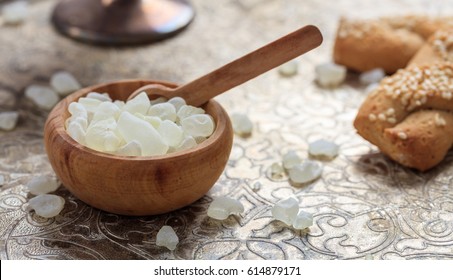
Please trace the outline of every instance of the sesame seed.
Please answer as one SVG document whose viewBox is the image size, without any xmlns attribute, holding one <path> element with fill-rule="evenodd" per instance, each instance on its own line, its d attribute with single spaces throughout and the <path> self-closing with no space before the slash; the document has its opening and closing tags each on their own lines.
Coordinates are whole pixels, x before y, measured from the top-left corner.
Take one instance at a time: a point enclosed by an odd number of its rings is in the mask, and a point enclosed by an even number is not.
<svg viewBox="0 0 453 280">
<path fill-rule="evenodd" d="M 407 138 L 407 134 L 403 132 L 398 132 L 397 134 L 398 138 L 402 140 L 406 140 Z"/>
<path fill-rule="evenodd" d="M 436 126 L 440 126 L 441 127 L 446 125 L 446 122 L 444 118 L 443 118 L 438 114 L 436 114 L 435 117 L 435 122 Z"/>
<path fill-rule="evenodd" d="M 382 113 L 381 112 L 378 116 L 378 119 L 382 121 L 385 121 L 386 120 L 386 116 Z"/>
<path fill-rule="evenodd" d="M 386 115 L 389 116 L 396 114 L 395 113 L 395 109 L 394 108 L 390 108 L 386 111 Z"/>
<path fill-rule="evenodd" d="M 374 121 L 376 121 L 377 117 L 376 119 L 376 115 L 371 113 L 371 115 L 370 113 L 368 117 L 369 119 L 369 120 L 373 122 Z"/>
<path fill-rule="evenodd" d="M 391 117 L 387 119 L 387 122 L 394 124 L 396 123 L 396 119 L 393 117 Z"/>
</svg>

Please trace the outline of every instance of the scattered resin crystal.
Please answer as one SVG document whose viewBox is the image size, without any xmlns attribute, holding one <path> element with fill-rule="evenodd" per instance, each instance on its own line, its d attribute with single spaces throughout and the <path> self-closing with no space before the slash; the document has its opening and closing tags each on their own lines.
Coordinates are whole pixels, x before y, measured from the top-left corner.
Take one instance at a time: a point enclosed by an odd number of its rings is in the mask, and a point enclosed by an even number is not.
<svg viewBox="0 0 453 280">
<path fill-rule="evenodd" d="M 324 140 L 325 139 L 320 139 L 310 143 L 308 151 L 310 155 L 323 157 L 332 158 L 336 157 L 338 155 L 339 147 L 338 145 L 330 141 Z"/>
<path fill-rule="evenodd" d="M 292 227 L 293 225 L 293 228 L 302 230 L 309 227 L 313 225 L 313 215 L 307 212 L 300 210 L 293 222 Z"/>
<path fill-rule="evenodd" d="M 271 210 L 272 215 L 275 219 L 283 222 L 288 225 L 292 225 L 297 216 L 297 215 L 299 211 L 299 201 L 296 199 L 292 197 L 289 198 L 281 200 L 275 204 Z"/>
<path fill-rule="evenodd" d="M 28 98 L 40 108 L 47 110 L 49 110 L 53 108 L 55 104 L 59 101 L 59 97 L 57 93 L 52 89 L 49 87 L 38 85 L 29 85 L 25 90 L 25 96 Z"/>
<path fill-rule="evenodd" d="M 251 135 L 253 128 L 253 124 L 246 114 L 235 113 L 230 116 L 230 118 L 232 123 L 233 129 L 235 133 L 241 136 L 247 136 Z"/>
<path fill-rule="evenodd" d="M 80 83 L 76 80 L 74 76 L 68 72 L 64 71 L 60 71 L 53 74 L 50 80 L 50 84 L 53 89 L 59 94 L 63 96 L 67 95 L 81 88 L 81 87 Z"/>
<path fill-rule="evenodd" d="M 320 86 L 324 87 L 331 88 L 337 87 L 343 83 L 346 77 L 347 70 L 344 66 L 333 63 L 327 63 L 316 66 L 315 69 L 316 79 Z"/>
<path fill-rule="evenodd" d="M 271 176 L 273 178 L 280 178 L 284 173 L 284 169 L 282 165 L 278 163 L 273 163 L 270 168 Z"/>
<path fill-rule="evenodd" d="M 310 182 L 320 177 L 322 173 L 323 167 L 322 169 L 322 165 L 317 162 L 308 160 L 307 160 L 302 163 L 296 165 L 289 170 L 289 177 L 292 182 L 298 184 L 302 184 Z"/>
<path fill-rule="evenodd" d="M 132 99 L 126 102 L 111 99 L 108 94 L 92 92 L 85 97 L 79 98 L 78 102 L 73 102 L 68 106 L 68 110 L 71 115 L 65 122 L 66 131 L 75 141 L 92 149 L 103 152 L 124 156 L 151 156 L 164 155 L 168 153 L 186 150 L 194 147 L 208 138 L 214 132 L 215 126 L 213 118 L 201 108 L 186 105 L 184 99 L 176 97 L 169 100 L 161 99 L 157 102 L 150 101 L 146 93 L 142 92 Z"/>
<path fill-rule="evenodd" d="M 159 246 L 165 247 L 172 251 L 176 249 L 177 244 L 179 243 L 179 239 L 172 227 L 168 226 L 163 226 L 158 232 L 156 238 L 156 245 Z"/>
<path fill-rule="evenodd" d="M 9 112 L 1 112 L 0 115 L 0 130 L 7 130 L 7 131 L 11 130 L 15 128 L 19 117 L 19 113 L 15 111 L 11 111 Z"/>
<path fill-rule="evenodd" d="M 28 190 L 31 194 L 36 195 L 46 194 L 52 192 L 56 191 L 59 187 L 59 183 L 55 177 L 48 175 L 43 175 L 41 176 L 35 177 L 32 179 L 30 181 L 27 185 Z"/>
<path fill-rule="evenodd" d="M 262 185 L 260 182 L 255 182 L 252 187 L 252 190 L 255 192 L 257 192 L 261 189 Z"/>
<path fill-rule="evenodd" d="M 286 77 L 290 77 L 296 75 L 298 72 L 298 64 L 296 60 L 291 60 L 278 67 L 278 71 L 280 75 Z"/>
<path fill-rule="evenodd" d="M 291 169 L 292 168 L 296 165 L 301 163 L 302 161 L 295 151 L 291 150 L 284 154 L 283 157 L 283 167 L 287 170 Z"/>
<path fill-rule="evenodd" d="M 218 197 L 213 200 L 208 208 L 207 213 L 208 216 L 215 219 L 219 220 L 223 220 L 228 218 L 231 214 L 238 214 L 243 212 L 244 208 L 240 201 L 227 197 Z"/>
<path fill-rule="evenodd" d="M 28 3 L 25 1 L 15 1 L 4 5 L 1 12 L 3 19 L 4 23 L 9 24 L 18 24 L 23 22 L 27 18 L 28 12 Z"/>
<path fill-rule="evenodd" d="M 379 83 L 372 83 L 368 85 L 365 89 L 365 94 L 369 94 L 373 91 L 379 87 Z"/>
<path fill-rule="evenodd" d="M 30 210 L 34 210 L 36 214 L 42 217 L 47 218 L 51 218 L 57 216 L 61 212 L 64 207 L 65 202 L 64 198 L 56 195 L 46 194 L 42 194 L 32 198 L 29 200 L 28 209 Z"/>
<path fill-rule="evenodd" d="M 362 84 L 367 85 L 373 84 L 375 83 L 379 83 L 386 75 L 385 71 L 381 68 L 377 68 L 361 73 L 359 77 L 359 80 Z"/>
</svg>

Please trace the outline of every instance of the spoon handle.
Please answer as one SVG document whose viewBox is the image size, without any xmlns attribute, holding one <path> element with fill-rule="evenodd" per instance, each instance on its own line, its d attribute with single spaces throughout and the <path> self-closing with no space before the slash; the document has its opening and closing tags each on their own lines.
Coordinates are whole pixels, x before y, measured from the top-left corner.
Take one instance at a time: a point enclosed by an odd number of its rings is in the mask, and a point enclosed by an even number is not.
<svg viewBox="0 0 453 280">
<path fill-rule="evenodd" d="M 213 71 L 189 83 L 174 89 L 173 96 L 184 96 L 187 103 L 198 107 L 210 99 L 220 94 L 268 71 L 315 48 L 321 44 L 323 40 L 322 36 L 318 28 L 312 25 L 308 25 L 264 46 Z"/>
</svg>

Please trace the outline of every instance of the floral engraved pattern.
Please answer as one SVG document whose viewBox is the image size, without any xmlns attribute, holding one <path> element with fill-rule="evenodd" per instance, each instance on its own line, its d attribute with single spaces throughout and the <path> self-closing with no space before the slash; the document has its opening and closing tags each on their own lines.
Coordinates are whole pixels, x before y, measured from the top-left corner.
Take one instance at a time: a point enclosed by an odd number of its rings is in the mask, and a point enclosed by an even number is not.
<svg viewBox="0 0 453 280">
<path fill-rule="evenodd" d="M 387 0 L 371 9 L 352 1 L 304 1 L 303 10 L 298 1 L 250 1 L 222 0 L 222 6 L 213 1 L 193 0 L 198 18 L 189 29 L 177 37 L 152 46 L 122 49 L 107 48 L 103 49 L 73 42 L 56 34 L 48 21 L 55 0 L 32 1 L 30 19 L 21 26 L 0 26 L 0 111 L 19 111 L 20 117 L 17 127 L 11 131 L 0 131 L 0 176 L 4 179 L 0 189 L 0 259 L 257 259 L 363 259 L 370 255 L 375 259 L 453 259 L 453 152 L 435 169 L 421 173 L 397 165 L 356 134 L 352 126 L 352 121 L 365 95 L 363 86 L 358 84 L 356 74 L 349 74 L 345 84 L 336 89 L 321 89 L 314 81 L 314 66 L 329 60 L 337 23 L 341 11 L 359 10 L 371 17 L 388 14 L 384 7 L 402 7 L 413 13 L 426 11 L 425 5 L 432 5 L 430 11 L 452 14 L 452 6 L 436 6 L 435 1 Z M 56 218 L 44 219 L 27 210 L 29 195 L 25 187 L 33 176 L 52 173 L 43 144 L 43 130 L 47 112 L 36 108 L 24 95 L 24 88 L 31 83 L 46 84 L 53 72 L 62 69 L 72 72 L 84 86 L 110 80 L 143 77 L 179 82 L 188 81 L 215 68 L 300 26 L 301 22 L 319 25 L 324 33 L 324 46 L 298 59 L 299 73 L 293 77 L 282 77 L 274 70 L 216 98 L 229 113 L 239 112 L 248 114 L 254 125 L 252 136 L 245 138 L 235 136 L 233 148 L 226 169 L 213 187 L 204 197 L 187 207 L 161 215 L 142 217 L 128 217 L 107 213 L 91 207 L 77 199 L 62 186 L 56 193 L 65 199 L 65 208 Z M 331 140 L 340 146 L 340 154 L 333 160 L 323 162 L 323 174 L 318 180 L 299 186 L 292 185 L 286 174 L 274 177 L 269 170 L 272 164 L 281 162 L 282 154 L 293 149 L 304 159 L 310 158 L 307 151 L 309 143 L 320 138 Z M 298 198 L 300 208 L 314 215 L 314 223 L 309 229 L 296 230 L 272 218 L 271 209 L 276 202 L 290 196 Z M 218 196 L 227 196 L 241 201 L 246 211 L 221 221 L 207 217 L 207 210 L 213 198 Z M 156 245 L 156 234 L 163 225 L 172 225 L 181 241 L 173 252 Z M 38 31 L 45 40 L 32 41 Z M 27 40 L 16 40 L 18 32 Z M 292 17 L 287 17 L 284 11 L 293 11 Z M 267 32 L 256 32 L 257 28 Z M 168 58 L 164 64 L 162 57 Z"/>
</svg>

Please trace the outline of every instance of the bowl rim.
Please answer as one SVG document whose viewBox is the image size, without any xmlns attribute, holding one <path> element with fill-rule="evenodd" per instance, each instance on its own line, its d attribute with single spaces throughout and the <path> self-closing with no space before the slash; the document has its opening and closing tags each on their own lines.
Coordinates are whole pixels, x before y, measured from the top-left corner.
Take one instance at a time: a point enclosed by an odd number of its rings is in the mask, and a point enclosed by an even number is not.
<svg viewBox="0 0 453 280">
<path fill-rule="evenodd" d="M 50 133 L 47 128 L 50 120 L 52 120 L 54 132 L 58 135 L 65 141 L 67 145 L 74 147 L 82 152 L 91 154 L 100 157 L 113 160 L 142 161 L 152 161 L 176 159 L 187 157 L 188 154 L 202 152 L 209 149 L 217 140 L 224 136 L 231 124 L 228 114 L 225 110 L 219 103 L 212 99 L 202 106 L 204 107 L 209 105 L 214 107 L 218 113 L 215 117 L 209 114 L 215 121 L 216 126 L 213 133 L 206 140 L 192 148 L 163 155 L 147 156 L 121 156 L 95 150 L 81 144 L 72 138 L 67 132 L 65 128 L 65 120 L 64 116 L 70 103 L 77 100 L 98 88 L 109 86 L 119 83 L 130 83 L 159 84 L 170 87 L 177 87 L 178 85 L 171 82 L 158 80 L 138 79 L 124 79 L 122 80 L 116 80 L 82 88 L 70 94 L 56 104 L 49 114 L 45 126 L 45 134 Z"/>
</svg>

